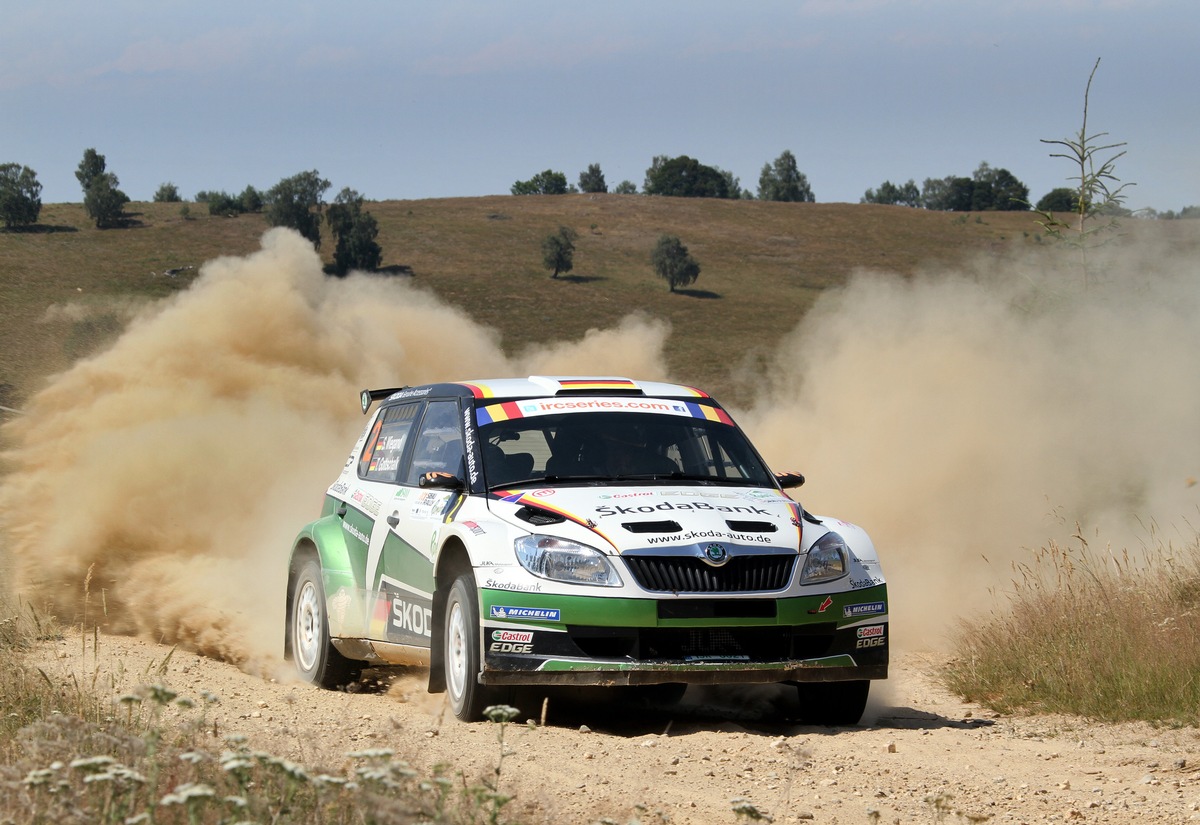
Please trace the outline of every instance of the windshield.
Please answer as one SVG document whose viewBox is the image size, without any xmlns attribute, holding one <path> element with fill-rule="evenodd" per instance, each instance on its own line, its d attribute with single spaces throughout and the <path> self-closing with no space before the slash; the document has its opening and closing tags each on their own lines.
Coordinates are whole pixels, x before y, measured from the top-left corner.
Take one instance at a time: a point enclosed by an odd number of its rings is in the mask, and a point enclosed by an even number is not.
<svg viewBox="0 0 1200 825">
<path fill-rule="evenodd" d="M 528 483 L 610 482 L 660 480 L 701 483 L 734 483 L 751 486 L 774 487 L 776 483 L 743 434 L 732 423 L 700 417 L 619 411 L 555 413 L 484 423 L 493 417 L 480 410 L 478 431 L 483 448 L 484 470 L 489 488 Z"/>
</svg>

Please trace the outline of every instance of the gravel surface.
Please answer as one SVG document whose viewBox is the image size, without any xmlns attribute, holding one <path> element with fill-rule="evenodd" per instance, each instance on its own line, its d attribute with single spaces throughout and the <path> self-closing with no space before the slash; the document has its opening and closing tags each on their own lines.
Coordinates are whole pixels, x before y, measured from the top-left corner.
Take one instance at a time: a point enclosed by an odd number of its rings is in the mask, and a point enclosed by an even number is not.
<svg viewBox="0 0 1200 825">
<path fill-rule="evenodd" d="M 934 679 L 943 657 L 934 653 L 893 652 L 892 679 L 874 685 L 867 715 L 858 727 L 831 729 L 770 721 L 795 700 L 793 691 L 780 687 L 690 689 L 678 708 L 637 712 L 611 702 L 554 697 L 532 715 L 546 724 L 507 726 L 500 788 L 516 796 L 505 810 L 509 818 L 528 823 L 644 822 L 713 823 L 748 821 L 734 806 L 748 806 L 777 823 L 1044 822 L 1103 823 L 1168 823 L 1200 821 L 1200 732 L 1194 729 L 1164 729 L 1142 724 L 1100 724 L 1065 716 L 1001 716 L 954 698 Z M 246 734 L 251 746 L 317 769 L 338 770 L 350 751 L 386 747 L 419 768 L 449 762 L 470 781 L 493 776 L 500 752 L 496 726 L 489 723 L 465 724 L 453 719 L 440 696 L 426 694 L 422 672 L 400 674 L 382 686 L 353 693 L 323 691 L 293 681 L 285 664 L 272 676 L 245 673 L 230 665 L 137 638 L 101 635 L 98 640 L 71 635 L 37 649 L 32 662 L 72 692 L 76 681 L 119 696 L 138 685 L 161 682 L 193 699 L 206 690 L 220 698 L 210 711 L 213 750 L 221 750 L 225 734 Z"/>
</svg>

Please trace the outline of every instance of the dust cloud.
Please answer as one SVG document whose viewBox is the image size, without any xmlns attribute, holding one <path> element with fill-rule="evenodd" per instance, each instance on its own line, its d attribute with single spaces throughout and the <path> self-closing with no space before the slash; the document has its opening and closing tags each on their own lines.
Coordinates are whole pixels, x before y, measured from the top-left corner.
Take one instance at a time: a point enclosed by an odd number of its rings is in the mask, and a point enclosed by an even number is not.
<svg viewBox="0 0 1200 825">
<path fill-rule="evenodd" d="M 1093 260 L 1092 287 L 1084 290 L 1075 259 L 986 260 L 957 273 L 925 273 L 910 280 L 862 272 L 844 290 L 822 302 L 780 346 L 760 400 L 738 418 L 775 465 L 805 472 L 809 483 L 797 493 L 808 509 L 864 525 L 879 549 L 889 581 L 893 641 L 917 647 L 939 647 L 954 619 L 1000 603 L 1015 576 L 1012 565 L 1031 561 L 1033 550 L 1053 540 L 1078 547 L 1076 527 L 1094 550 L 1129 548 L 1136 553 L 1165 541 L 1181 546 L 1195 541 L 1200 498 L 1200 367 L 1200 267 L 1195 260 L 1171 260 L 1158 250 L 1124 249 Z"/>
<path fill-rule="evenodd" d="M 261 252 L 209 262 L 189 290 L 138 314 L 112 347 L 51 379 L 18 419 L 5 425 L 12 448 L 0 498 L 18 590 L 37 607 L 69 623 L 99 623 L 114 632 L 139 634 L 253 668 L 269 665 L 280 653 L 287 555 L 296 530 L 318 513 L 322 495 L 364 422 L 356 400 L 359 389 L 534 372 L 584 363 L 601 372 L 661 374 L 665 325 L 631 317 L 615 330 L 590 332 L 583 340 L 506 359 L 495 334 L 403 280 L 352 276 L 344 281 L 327 279 L 312 245 L 287 230 L 264 234 Z"/>
<path fill-rule="evenodd" d="M 295 531 L 318 512 L 323 492 L 363 424 L 357 400 L 358 389 L 502 375 L 591 373 L 668 379 L 663 353 L 669 326 L 634 314 L 614 329 L 591 331 L 583 339 L 505 356 L 497 335 L 403 279 L 328 279 L 312 246 L 289 230 L 271 230 L 256 254 L 211 261 L 187 291 L 139 312 L 113 346 L 51 379 L 20 418 L 5 425 L 11 449 L 0 504 L 20 590 L 35 606 L 71 623 L 85 622 L 182 646 L 253 669 L 272 666 L 281 652 L 286 560 Z M 1124 530 L 1135 516 L 1173 526 L 1196 509 L 1199 489 L 1185 482 L 1200 473 L 1200 372 L 1193 363 L 1200 346 L 1196 269 L 1149 258 L 1119 262 L 1137 280 L 1068 295 L 1036 287 L 1021 265 L 907 279 L 864 272 L 820 303 L 778 347 L 776 361 L 750 381 L 754 399 L 736 414 L 775 469 L 799 469 L 810 479 L 797 495 L 810 510 L 862 524 L 876 541 L 891 585 L 894 639 L 933 645 L 952 618 L 976 607 L 1024 550 L 1083 524 L 1086 530 Z"/>
</svg>

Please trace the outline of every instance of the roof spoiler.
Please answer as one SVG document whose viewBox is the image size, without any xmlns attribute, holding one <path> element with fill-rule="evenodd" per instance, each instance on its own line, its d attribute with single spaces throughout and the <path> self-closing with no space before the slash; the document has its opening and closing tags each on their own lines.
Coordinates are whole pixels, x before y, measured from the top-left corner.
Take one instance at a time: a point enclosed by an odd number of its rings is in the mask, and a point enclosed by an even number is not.
<svg viewBox="0 0 1200 825">
<path fill-rule="evenodd" d="M 407 387 L 396 387 L 398 388 L 376 389 L 363 389 L 360 394 L 360 401 L 363 414 L 367 414 L 373 402 L 386 398 L 395 393 Z"/>
</svg>

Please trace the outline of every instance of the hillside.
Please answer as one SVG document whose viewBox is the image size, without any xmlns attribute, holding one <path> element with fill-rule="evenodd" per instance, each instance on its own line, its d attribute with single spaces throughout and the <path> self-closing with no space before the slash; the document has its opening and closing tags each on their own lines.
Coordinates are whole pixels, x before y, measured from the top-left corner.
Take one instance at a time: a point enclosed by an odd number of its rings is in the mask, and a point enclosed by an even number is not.
<svg viewBox="0 0 1200 825">
<path fill-rule="evenodd" d="M 1017 246 L 1043 247 L 1032 213 L 938 213 L 899 207 L 840 204 L 799 204 L 603 195 L 494 197 L 378 202 L 367 206 L 378 222 L 385 269 L 410 273 L 418 283 L 500 333 L 504 348 L 511 352 L 533 343 L 577 338 L 590 328 L 609 326 L 638 309 L 673 325 L 667 354 L 674 377 L 728 393 L 737 391 L 729 371 L 745 358 L 769 349 L 778 336 L 792 329 L 822 292 L 843 283 L 855 269 L 865 267 L 909 276 L 921 266 L 953 263 Z M 20 406 L 45 375 L 61 369 L 117 333 L 124 322 L 123 299 L 159 298 L 186 287 L 205 261 L 221 255 L 243 255 L 257 249 L 266 224 L 262 216 L 209 217 L 203 204 L 189 204 L 190 218 L 183 218 L 180 204 L 141 203 L 128 206 L 134 222 L 128 228 L 100 231 L 90 224 L 79 204 L 45 205 L 37 231 L 0 233 L 0 405 Z M 703 269 L 694 287 L 672 294 L 650 269 L 649 253 L 661 233 L 679 235 Z M 563 224 L 579 232 L 574 270 L 555 281 L 541 265 L 540 241 Z M 1180 227 L 1133 221 L 1139 233 L 1180 231 Z M 333 241 L 327 239 L 321 253 L 330 261 Z"/>
</svg>

